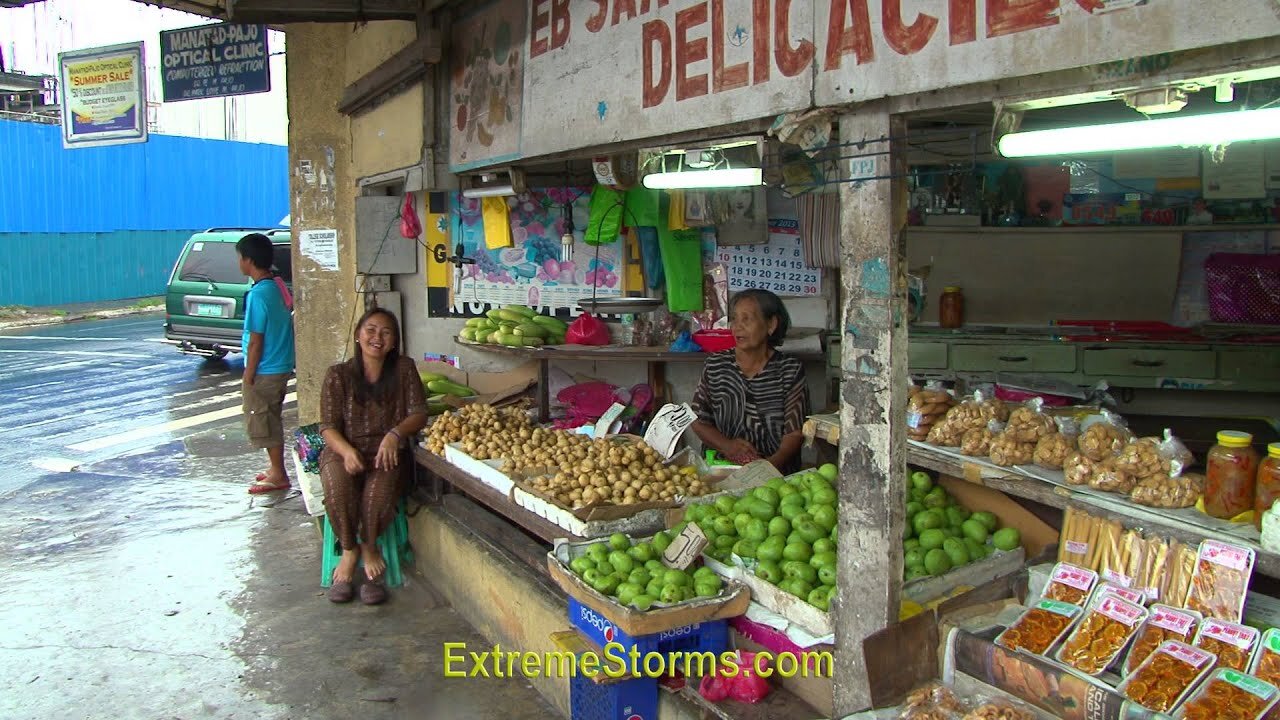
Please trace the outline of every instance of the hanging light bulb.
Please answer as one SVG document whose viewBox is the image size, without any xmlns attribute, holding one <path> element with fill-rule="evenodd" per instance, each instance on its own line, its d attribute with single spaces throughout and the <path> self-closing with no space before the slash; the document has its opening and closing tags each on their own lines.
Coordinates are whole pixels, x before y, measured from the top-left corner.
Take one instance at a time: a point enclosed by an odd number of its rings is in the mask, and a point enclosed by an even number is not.
<svg viewBox="0 0 1280 720">
<path fill-rule="evenodd" d="M 561 239 L 561 247 L 560 262 L 567 262 L 572 260 L 575 239 L 573 234 L 574 228 L 572 216 L 572 202 L 565 204 L 562 209 L 563 219 L 563 233 Z"/>
</svg>

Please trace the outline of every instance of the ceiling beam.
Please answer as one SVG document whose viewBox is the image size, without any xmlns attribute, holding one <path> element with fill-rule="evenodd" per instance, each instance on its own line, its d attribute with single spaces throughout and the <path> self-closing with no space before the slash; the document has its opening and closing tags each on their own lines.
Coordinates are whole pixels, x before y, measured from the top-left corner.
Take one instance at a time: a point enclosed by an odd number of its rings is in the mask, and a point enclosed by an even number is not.
<svg viewBox="0 0 1280 720">
<path fill-rule="evenodd" d="M 228 19 L 237 22 L 287 23 L 294 22 L 339 22 L 393 20 L 415 20 L 421 6 L 421 0 L 228 0 Z"/>
<path fill-rule="evenodd" d="M 443 55 L 443 45 L 442 34 L 435 30 L 428 30 L 423 35 L 350 85 L 345 89 L 337 109 L 341 114 L 352 115 L 369 109 L 425 77 L 429 67 L 439 63 Z"/>
</svg>

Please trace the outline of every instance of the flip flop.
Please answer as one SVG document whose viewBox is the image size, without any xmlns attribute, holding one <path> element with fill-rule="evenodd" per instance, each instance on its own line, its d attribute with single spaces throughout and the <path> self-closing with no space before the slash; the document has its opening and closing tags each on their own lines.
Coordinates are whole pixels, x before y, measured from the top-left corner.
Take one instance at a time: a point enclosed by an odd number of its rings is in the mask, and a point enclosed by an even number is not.
<svg viewBox="0 0 1280 720">
<path fill-rule="evenodd" d="M 271 483 L 266 481 L 265 475 L 261 475 L 247 488 L 250 495 L 263 494 L 290 489 L 291 485 L 287 480 L 282 483 Z"/>
</svg>

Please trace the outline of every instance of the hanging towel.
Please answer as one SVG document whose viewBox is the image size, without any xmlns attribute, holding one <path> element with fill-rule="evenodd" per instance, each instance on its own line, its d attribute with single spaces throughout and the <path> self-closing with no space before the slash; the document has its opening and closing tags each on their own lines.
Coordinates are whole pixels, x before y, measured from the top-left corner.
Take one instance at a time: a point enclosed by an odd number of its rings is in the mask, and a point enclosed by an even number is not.
<svg viewBox="0 0 1280 720">
<path fill-rule="evenodd" d="M 799 196 L 795 199 L 805 261 L 810 267 L 839 269 L 840 265 L 840 205 L 838 192 L 811 192 Z"/>
<path fill-rule="evenodd" d="M 509 210 L 505 197 L 486 197 L 481 199 L 482 203 L 481 209 L 486 247 L 490 249 L 498 249 L 511 247 L 513 243 L 509 215 Z"/>
<path fill-rule="evenodd" d="M 681 190 L 668 190 L 669 200 L 668 225 L 671 230 L 683 230 L 689 227 L 686 221 L 686 214 L 685 191 Z"/>
<path fill-rule="evenodd" d="M 664 224 L 658 227 L 658 235 L 667 287 L 666 297 L 669 310 L 673 312 L 702 311 L 704 307 L 702 249 L 702 232 L 697 230 L 670 230 Z M 667 204 L 664 196 L 663 205 Z"/>
<path fill-rule="evenodd" d="M 622 222 L 626 209 L 625 205 L 626 194 L 602 185 L 596 185 L 593 189 L 590 202 L 588 223 L 584 235 L 584 242 L 591 246 L 610 244 L 616 241 L 621 231 Z"/>
</svg>

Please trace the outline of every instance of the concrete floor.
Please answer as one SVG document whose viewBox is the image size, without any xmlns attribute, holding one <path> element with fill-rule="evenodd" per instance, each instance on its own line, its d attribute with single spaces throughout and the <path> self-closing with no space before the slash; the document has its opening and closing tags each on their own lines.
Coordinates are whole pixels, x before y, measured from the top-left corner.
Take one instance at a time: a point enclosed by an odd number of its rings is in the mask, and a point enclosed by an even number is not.
<svg viewBox="0 0 1280 720">
<path fill-rule="evenodd" d="M 69 349 L 64 371 L 41 364 L 42 389 L 22 396 L 36 369 L 13 363 L 34 355 L 0 355 L 0 377 L 13 384 L 0 423 L 0 459 L 7 476 L 0 492 L 0 687 L 0 718 L 427 718 L 559 718 L 523 680 L 443 678 L 443 642 L 462 641 L 477 649 L 486 644 L 421 577 L 412 574 L 384 607 L 333 606 L 319 585 L 319 538 L 299 496 L 250 498 L 244 488 L 265 458 L 248 450 L 237 417 L 231 416 L 78 454 L 68 448 L 100 433 L 114 433 L 211 410 L 222 398 L 240 370 L 234 364 L 212 369 L 161 344 L 119 341 L 149 373 L 134 380 L 128 368 L 77 366 Z M 106 340 L 94 340 L 94 322 L 46 331 L 93 342 L 91 359 L 113 352 Z M 184 397 L 159 401 L 173 386 L 154 380 L 187 374 Z M 41 469 L 55 449 L 68 460 L 66 473 Z M 0 347 L 42 348 L 29 329 L 21 340 Z M 131 333 L 120 322 L 102 328 L 115 337 Z M 114 402 L 121 408 L 101 414 L 101 404 Z M 20 427 L 40 435 L 21 441 Z M 85 376 L 101 370 L 101 385 Z M 154 384 L 154 398 L 142 389 Z"/>
</svg>

